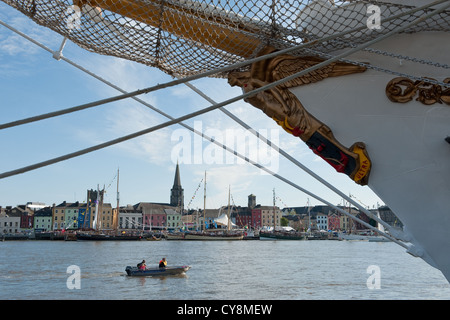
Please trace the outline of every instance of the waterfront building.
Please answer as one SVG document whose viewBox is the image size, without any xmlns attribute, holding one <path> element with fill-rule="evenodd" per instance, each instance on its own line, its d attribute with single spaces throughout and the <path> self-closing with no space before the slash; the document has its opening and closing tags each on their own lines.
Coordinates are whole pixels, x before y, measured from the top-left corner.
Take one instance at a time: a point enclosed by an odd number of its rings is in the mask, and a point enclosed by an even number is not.
<svg viewBox="0 0 450 320">
<path fill-rule="evenodd" d="M 12 207 L 12 211 L 20 215 L 20 226 L 21 232 L 27 231 L 31 231 L 33 227 L 34 211 L 34 209 L 33 209 L 28 206 L 29 203 L 26 205 L 19 205 L 13 208 Z"/>
<path fill-rule="evenodd" d="M 170 204 L 159 203 L 141 202 L 134 206 L 136 210 L 140 210 L 142 212 L 144 224 L 144 230 L 152 230 L 156 229 L 161 230 L 166 228 L 166 213 L 163 209 L 174 209 Z"/>
<path fill-rule="evenodd" d="M 364 213 L 359 211 L 358 210 L 355 216 L 359 219 L 375 227 L 377 227 L 377 223 L 376 221 L 372 219 Z M 367 229 L 367 227 L 356 221 L 351 222 L 354 224 L 355 224 L 355 229 L 358 230 L 362 230 Z"/>
<path fill-rule="evenodd" d="M 77 220 L 78 228 L 83 229 L 87 229 L 91 228 L 91 222 L 93 219 L 93 213 L 91 213 L 95 210 L 95 206 L 93 207 L 89 207 L 87 203 L 82 203 L 78 208 L 78 218 Z"/>
<path fill-rule="evenodd" d="M 280 226 L 280 220 L 282 216 L 281 210 L 275 206 L 265 206 L 257 205 L 252 210 L 252 216 L 253 224 L 256 228 L 265 227 L 273 227 Z"/>
<path fill-rule="evenodd" d="M 314 207 L 312 206 L 303 206 L 301 207 L 286 207 L 282 209 L 283 215 L 299 215 L 301 216 L 306 215 L 313 210 L 314 210 Z"/>
<path fill-rule="evenodd" d="M 317 228 L 320 230 L 328 230 L 328 215 L 322 213 L 318 213 L 316 216 Z"/>
<path fill-rule="evenodd" d="M 20 225 L 21 214 L 18 212 L 12 210 L 8 212 L 5 209 L 0 215 L 0 234 L 11 234 L 18 233 L 22 232 L 22 228 L 21 230 Z"/>
<path fill-rule="evenodd" d="M 99 230 L 108 230 L 117 229 L 118 225 L 118 213 L 117 208 L 113 208 L 110 203 L 104 203 L 104 198 L 105 190 L 95 190 L 91 189 L 87 191 L 87 203 L 79 205 L 78 210 L 78 224 L 80 228 L 91 228 Z M 96 211 L 98 207 L 98 213 Z"/>
<path fill-rule="evenodd" d="M 252 208 L 251 211 L 252 222 L 251 223 L 251 227 L 255 229 L 259 229 L 262 228 L 262 211 L 259 207 L 257 208 Z"/>
<path fill-rule="evenodd" d="M 58 205 L 54 205 L 52 209 L 53 231 L 68 229 L 79 229 L 77 228 L 85 229 L 94 228 L 94 223 L 96 210 L 95 197 L 93 202 L 91 198 L 87 198 L 91 200 L 87 203 L 81 203 L 77 202 L 73 203 L 69 203 L 65 201 Z M 100 202 L 98 207 L 97 224 L 94 229 L 107 230 L 114 228 L 115 212 L 110 203 L 104 203 Z M 88 194 L 92 192 L 92 189 Z M 92 193 L 90 196 L 93 197 Z"/>
<path fill-rule="evenodd" d="M 288 221 L 288 226 L 296 230 L 297 231 L 303 231 L 305 230 L 305 226 L 307 226 L 307 221 L 305 225 L 303 221 L 301 215 L 291 214 L 291 213 L 287 215 L 283 215 L 283 218 L 286 218 Z"/>
<path fill-rule="evenodd" d="M 197 210 L 190 210 L 186 213 L 184 215 L 183 213 L 181 217 L 183 228 L 191 230 L 196 230 L 197 228 L 197 223 L 199 219 L 199 211 Z"/>
<path fill-rule="evenodd" d="M 53 214 L 53 208 L 51 207 L 45 207 L 39 210 L 37 210 L 34 214 L 34 232 L 40 232 L 51 231 L 53 228 L 52 220 Z"/>
<path fill-rule="evenodd" d="M 247 208 L 251 210 L 252 209 L 256 206 L 256 196 L 254 194 L 250 194 L 248 197 L 248 206 Z"/>
<path fill-rule="evenodd" d="M 220 228 L 222 227 L 221 223 L 217 224 L 216 220 L 220 217 L 219 216 L 226 212 L 226 207 L 223 207 L 219 209 L 208 209 L 204 210 L 200 209 L 196 210 L 190 210 L 187 214 L 183 214 L 181 219 L 182 219 L 184 227 L 193 230 L 200 230 Z"/>
<path fill-rule="evenodd" d="M 84 213 L 86 209 L 86 204 L 81 204 L 78 202 L 72 203 L 68 203 L 65 201 L 57 205 L 53 205 L 52 210 L 53 230 L 56 231 L 70 229 L 83 228 L 82 223 L 80 223 L 80 214 Z M 83 210 L 80 213 L 80 209 L 85 209 Z M 85 222 L 84 217 L 82 222 Z M 89 228 L 89 224 L 87 227 Z"/>
<path fill-rule="evenodd" d="M 236 225 L 240 227 L 244 227 L 253 228 L 252 211 L 251 207 L 235 207 L 233 211 L 232 216 L 232 220 Z"/>
<path fill-rule="evenodd" d="M 48 206 L 44 204 L 46 203 L 38 202 L 26 202 L 28 203 L 24 206 L 34 212 L 35 211 L 46 207 Z"/>
<path fill-rule="evenodd" d="M 228 210 L 225 206 L 219 209 L 207 209 L 205 210 L 201 209 L 195 210 L 191 210 L 187 213 L 182 215 L 182 219 L 184 227 L 193 230 L 201 230 L 222 227 L 221 225 L 216 223 L 217 218 Z"/>
<path fill-rule="evenodd" d="M 384 221 L 388 224 L 394 227 L 401 228 L 403 228 L 403 224 L 398 218 L 392 211 L 389 207 L 385 206 L 380 206 L 379 208 L 375 210 L 370 210 L 376 215 L 377 215 Z"/>
<path fill-rule="evenodd" d="M 80 206 L 79 202 L 75 202 L 75 203 L 68 204 L 67 208 L 65 209 L 64 222 L 65 229 L 77 229 L 78 227 L 79 208 Z"/>
<path fill-rule="evenodd" d="M 328 216 L 328 228 L 329 230 L 333 230 L 337 231 L 341 229 L 340 226 L 340 218 L 338 214 L 334 213 L 333 213 Z"/>
<path fill-rule="evenodd" d="M 232 220 L 237 226 L 242 227 L 255 228 L 252 215 L 252 211 L 256 206 L 256 197 L 253 193 L 248 196 L 248 206 L 246 207 L 237 206 L 239 207 L 233 207 L 231 215 Z"/>
<path fill-rule="evenodd" d="M 352 219 L 346 215 L 341 214 L 339 217 L 340 230 L 347 230 L 345 231 L 351 230 L 352 224 Z"/>
<path fill-rule="evenodd" d="M 209 229 L 216 228 L 215 221 L 219 216 L 222 212 L 227 212 L 222 210 L 228 210 L 223 208 L 221 209 L 212 209 L 200 210 L 199 212 L 198 227 L 203 230 L 206 229 L 204 228 Z"/>
<path fill-rule="evenodd" d="M 52 210 L 52 214 L 53 228 L 51 228 L 55 231 L 58 230 L 61 230 L 65 228 L 65 210 L 68 205 L 65 201 L 60 204 L 56 206 L 54 205 L 53 204 Z"/>
<path fill-rule="evenodd" d="M 178 212 L 170 208 L 168 209 L 164 209 L 164 210 L 166 214 L 167 228 L 170 230 L 178 230 L 182 228 L 183 228 L 183 223 L 181 217 L 182 217 L 181 213 Z"/>
<path fill-rule="evenodd" d="M 114 225 L 115 217 L 114 217 L 116 210 L 113 210 L 112 205 L 109 203 L 101 203 L 99 206 L 98 210 L 97 221 L 97 229 L 100 230 L 109 230 L 114 229 Z M 94 210 L 94 215 L 95 213 L 95 208 Z"/>
<path fill-rule="evenodd" d="M 7 222 L 8 226 L 12 220 L 14 220 L 12 232 L 15 233 L 15 221 L 18 216 L 19 220 L 18 232 L 22 233 L 26 231 L 31 231 L 33 227 L 34 210 L 30 208 L 26 205 L 19 205 L 15 207 L 9 206 L 4 208 L 0 207 L 0 216 L 7 220 L 4 220 L 3 222 Z M 0 227 L 5 227 L 5 224 L 0 223 Z M 8 219 L 5 217 L 9 217 Z M 1 234 L 1 229 L 0 232 Z"/>
<path fill-rule="evenodd" d="M 118 228 L 122 230 L 133 229 L 143 229 L 143 217 L 142 210 L 139 210 L 134 207 L 135 206 L 129 205 L 128 206 L 119 208 L 118 223 Z"/>
</svg>

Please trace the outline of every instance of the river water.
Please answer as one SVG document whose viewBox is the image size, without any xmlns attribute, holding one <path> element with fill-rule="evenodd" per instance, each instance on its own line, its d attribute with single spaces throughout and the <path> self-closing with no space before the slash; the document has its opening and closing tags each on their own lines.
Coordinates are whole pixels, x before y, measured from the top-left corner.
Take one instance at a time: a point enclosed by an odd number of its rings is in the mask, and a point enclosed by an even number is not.
<svg viewBox="0 0 450 320">
<path fill-rule="evenodd" d="M 450 299 L 450 285 L 439 271 L 433 268 L 420 259 L 412 257 L 396 244 L 352 241 L 135 241 L 98 242 L 94 241 L 31 241 L 0 241 L 0 299 L 41 299 L 45 300 L 62 299 L 132 300 L 136 299 L 193 300 L 233 300 L 352 299 Z M 166 257 L 169 265 L 188 265 L 192 267 L 186 275 L 161 278 L 126 277 L 125 268 L 128 264 L 134 266 L 144 258 L 147 262 L 147 266 L 156 265 L 162 257 Z M 71 266 L 75 266 L 79 272 L 74 272 Z"/>
</svg>

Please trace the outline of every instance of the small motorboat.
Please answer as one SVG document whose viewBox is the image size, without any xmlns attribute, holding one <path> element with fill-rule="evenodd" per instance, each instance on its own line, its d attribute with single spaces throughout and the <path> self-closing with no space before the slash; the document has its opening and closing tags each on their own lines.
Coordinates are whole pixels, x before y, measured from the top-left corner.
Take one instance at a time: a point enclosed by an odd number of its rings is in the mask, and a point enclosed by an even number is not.
<svg viewBox="0 0 450 320">
<path fill-rule="evenodd" d="M 128 276 L 159 276 L 178 275 L 183 274 L 188 271 L 191 267 L 189 266 L 177 266 L 161 268 L 157 267 L 152 268 L 148 268 L 144 270 L 142 270 L 137 267 L 135 267 L 127 266 L 125 270 Z"/>
</svg>

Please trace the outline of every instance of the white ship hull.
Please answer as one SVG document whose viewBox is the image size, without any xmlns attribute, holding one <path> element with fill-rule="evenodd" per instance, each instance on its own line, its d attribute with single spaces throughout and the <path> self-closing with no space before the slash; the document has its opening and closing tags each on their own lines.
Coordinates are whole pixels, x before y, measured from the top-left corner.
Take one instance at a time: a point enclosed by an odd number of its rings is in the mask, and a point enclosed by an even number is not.
<svg viewBox="0 0 450 320">
<path fill-rule="evenodd" d="M 446 136 L 450 136 L 450 106 L 439 103 L 427 105 L 415 100 L 405 103 L 395 103 L 390 101 L 385 94 L 386 84 L 397 75 L 394 75 L 369 69 L 362 73 L 331 78 L 315 83 L 297 87 L 291 89 L 305 107 L 307 111 L 331 128 L 336 139 L 342 144 L 347 147 L 358 141 L 365 142 L 372 164 L 368 186 L 393 210 L 405 226 L 405 240 L 410 242 L 415 246 L 411 251 L 442 271 L 446 278 L 450 281 L 450 239 L 448 235 L 450 228 L 450 144 L 445 141 Z M 426 60 L 449 64 L 450 43 L 448 33 L 432 32 L 396 35 L 373 46 L 375 48 L 411 57 L 427 58 Z M 420 77 L 429 77 L 441 81 L 450 76 L 449 72 L 445 69 L 365 52 L 360 52 L 349 59 L 362 61 L 391 70 Z"/>
</svg>

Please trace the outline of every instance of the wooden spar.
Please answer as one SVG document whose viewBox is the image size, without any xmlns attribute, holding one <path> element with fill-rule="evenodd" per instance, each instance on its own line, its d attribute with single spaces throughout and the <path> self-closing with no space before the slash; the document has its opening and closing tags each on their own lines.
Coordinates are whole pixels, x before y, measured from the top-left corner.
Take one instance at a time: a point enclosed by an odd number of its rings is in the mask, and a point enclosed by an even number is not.
<svg viewBox="0 0 450 320">
<path fill-rule="evenodd" d="M 262 30 L 255 25 L 250 26 L 235 22 L 229 17 L 211 14 L 209 16 L 206 11 L 202 12 L 175 4 L 165 2 L 164 7 L 157 1 L 105 0 L 74 0 L 73 3 L 79 6 L 88 5 L 110 11 L 157 28 L 160 28 L 172 34 L 198 42 L 209 45 L 232 54 L 246 58 L 250 57 L 261 45 L 261 40 L 257 38 L 257 34 L 268 30 Z"/>
</svg>

